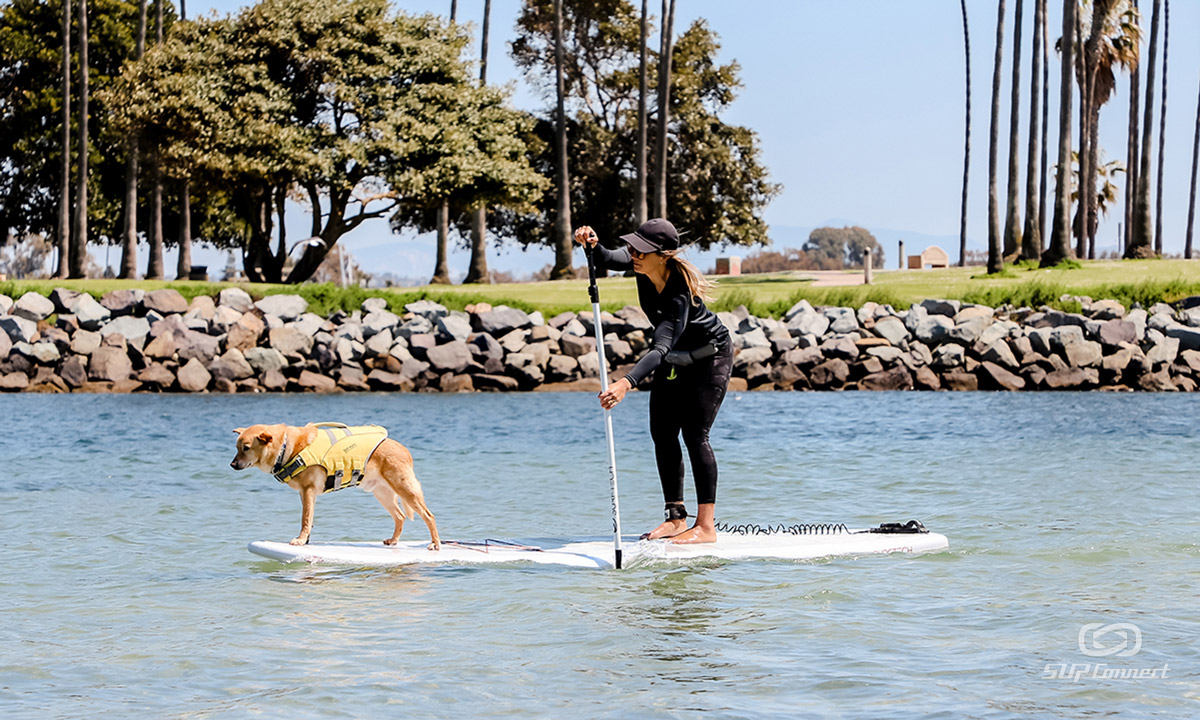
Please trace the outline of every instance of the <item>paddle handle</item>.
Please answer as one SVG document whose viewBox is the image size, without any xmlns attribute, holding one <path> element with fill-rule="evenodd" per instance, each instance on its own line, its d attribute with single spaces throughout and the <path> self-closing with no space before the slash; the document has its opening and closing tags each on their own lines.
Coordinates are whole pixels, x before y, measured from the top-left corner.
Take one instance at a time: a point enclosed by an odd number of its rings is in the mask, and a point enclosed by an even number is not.
<svg viewBox="0 0 1200 720">
<path fill-rule="evenodd" d="M 618 485 L 612 417 L 609 409 L 603 409 L 608 451 L 611 497 L 611 505 L 614 539 L 614 565 L 616 569 L 622 569 L 622 552 Z M 592 245 L 584 245 L 589 274 L 589 295 L 592 303 L 594 331 L 596 340 L 599 365 L 599 370 L 602 392 L 608 390 L 608 373 L 600 312 L 598 285 L 597 287 Z"/>
</svg>

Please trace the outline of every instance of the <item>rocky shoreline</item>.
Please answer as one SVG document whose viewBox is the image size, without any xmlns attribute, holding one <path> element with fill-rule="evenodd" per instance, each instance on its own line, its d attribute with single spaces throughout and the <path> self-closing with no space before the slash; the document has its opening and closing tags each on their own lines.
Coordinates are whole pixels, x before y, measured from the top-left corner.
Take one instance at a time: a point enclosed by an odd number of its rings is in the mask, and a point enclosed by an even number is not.
<svg viewBox="0 0 1200 720">
<path fill-rule="evenodd" d="M 407 304 L 399 315 L 388 310 L 386 300 L 372 297 L 353 313 L 338 312 L 326 318 L 308 312 L 307 300 L 295 295 L 271 295 L 257 301 L 240 288 L 227 288 L 214 297 L 199 296 L 189 302 L 174 289 L 112 291 L 98 300 L 87 294 L 59 288 L 48 297 L 30 292 L 15 300 L 0 296 L 0 390 L 35 392 L 254 392 L 599 390 L 599 365 L 590 312 L 564 313 L 550 319 L 510 307 L 479 304 L 456 312 L 428 300 Z M 1200 380 L 1200 296 L 1177 304 L 1127 309 L 1115 301 L 1078 298 L 1080 314 L 1045 308 L 993 308 L 944 300 L 927 300 L 902 311 L 868 302 L 863 308 L 817 307 L 801 300 L 780 320 L 752 316 L 743 308 L 719 315 L 731 332 L 736 351 L 732 390 L 1093 390 L 1195 391 Z M 651 325 L 638 307 L 601 315 L 611 375 L 618 377 L 647 349 Z"/>
</svg>

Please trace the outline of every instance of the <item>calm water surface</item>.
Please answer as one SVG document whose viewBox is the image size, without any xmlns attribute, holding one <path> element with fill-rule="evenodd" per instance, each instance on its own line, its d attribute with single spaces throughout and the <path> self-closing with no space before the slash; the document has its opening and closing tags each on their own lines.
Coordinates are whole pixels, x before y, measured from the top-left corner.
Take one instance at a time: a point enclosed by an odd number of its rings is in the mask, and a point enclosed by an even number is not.
<svg viewBox="0 0 1200 720">
<path fill-rule="evenodd" d="M 603 537 L 611 522 L 601 413 L 588 395 L 106 396 L 0 396 L 7 472 L 0 480 L 0 710 L 5 718 L 445 717 L 710 718 L 815 717 L 849 718 L 1194 717 L 1200 713 L 1200 574 L 1197 397 L 1181 395 L 1053 394 L 745 394 L 730 396 L 712 435 L 722 469 L 718 518 L 728 522 L 842 522 L 859 526 L 917 518 L 952 541 L 945 553 L 820 561 L 658 564 L 611 572 L 521 566 L 340 569 L 279 564 L 247 553 L 248 540 L 293 538 L 299 525 L 299 497 L 263 473 L 231 471 L 233 427 L 258 422 L 337 421 L 382 424 L 411 449 L 443 539 Z M 645 395 L 631 396 L 616 413 L 624 528 L 634 534 L 657 522 L 661 506 L 647 431 Z M 392 523 L 370 495 L 352 490 L 319 500 L 314 540 L 374 540 L 388 535 Z M 1097 625 L 1128 623 L 1124 653 L 1093 658 L 1082 651 L 1116 647 L 1117 631 L 1093 638 Z M 427 536 L 416 520 L 406 527 L 407 540 Z"/>
</svg>

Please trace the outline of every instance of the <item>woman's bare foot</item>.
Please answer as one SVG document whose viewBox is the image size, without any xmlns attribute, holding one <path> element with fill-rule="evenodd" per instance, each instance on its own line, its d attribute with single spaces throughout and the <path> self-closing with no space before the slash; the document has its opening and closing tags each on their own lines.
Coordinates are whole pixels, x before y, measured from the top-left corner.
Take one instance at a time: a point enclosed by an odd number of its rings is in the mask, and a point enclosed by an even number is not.
<svg viewBox="0 0 1200 720">
<path fill-rule="evenodd" d="M 684 532 L 680 533 L 669 538 L 668 542 L 679 544 L 691 544 L 712 543 L 716 542 L 716 531 L 712 528 L 703 528 L 697 525 Z"/>
<path fill-rule="evenodd" d="M 640 536 L 641 540 L 652 540 L 673 537 L 688 530 L 686 520 L 681 518 L 676 520 L 666 520 L 653 530 Z"/>
</svg>

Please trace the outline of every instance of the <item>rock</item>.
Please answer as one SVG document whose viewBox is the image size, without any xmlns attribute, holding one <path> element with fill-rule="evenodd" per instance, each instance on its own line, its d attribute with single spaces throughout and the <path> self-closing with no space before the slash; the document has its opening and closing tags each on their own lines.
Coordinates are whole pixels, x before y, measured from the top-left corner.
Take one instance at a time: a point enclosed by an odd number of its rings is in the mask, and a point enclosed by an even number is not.
<svg viewBox="0 0 1200 720">
<path fill-rule="evenodd" d="M 140 289 L 127 289 L 110 291 L 101 297 L 100 304 L 110 312 L 113 317 L 134 314 L 140 310 L 145 291 Z"/>
<path fill-rule="evenodd" d="M 254 312 L 245 312 L 239 318 L 228 330 L 226 340 L 226 347 L 244 350 L 257 346 L 260 338 L 265 329 L 263 321 Z"/>
<path fill-rule="evenodd" d="M 427 360 L 434 369 L 441 373 L 449 372 L 455 374 L 462 373 L 471 361 L 472 357 L 466 341 L 453 341 L 448 343 L 429 348 L 427 352 Z"/>
<path fill-rule="evenodd" d="M 993 308 L 981 305 L 973 305 L 963 307 L 952 317 L 956 325 L 960 324 L 972 319 L 981 318 L 994 319 L 995 311 Z"/>
<path fill-rule="evenodd" d="M 453 393 L 474 392 L 475 388 L 472 379 L 471 375 L 462 375 L 448 374 L 441 376 L 439 383 L 439 387 L 442 392 L 449 393 Z"/>
<path fill-rule="evenodd" d="M 254 305 L 252 298 L 247 292 L 240 288 L 230 287 L 221 290 L 217 296 L 216 305 L 230 308 L 241 313 L 245 313 L 251 310 Z"/>
<path fill-rule="evenodd" d="M 849 308 L 837 307 L 824 308 L 824 313 L 830 320 L 829 330 L 834 333 L 843 334 L 855 331 L 859 329 L 859 325 L 854 311 Z"/>
<path fill-rule="evenodd" d="M 880 346 L 878 347 L 871 347 L 866 350 L 867 354 L 878 359 L 885 364 L 890 364 L 896 362 L 905 353 L 901 349 L 889 346 Z"/>
<path fill-rule="evenodd" d="M 966 357 L 965 350 L 962 346 L 956 344 L 948 343 L 938 347 L 933 354 L 932 360 L 929 364 L 934 368 L 939 369 L 947 369 L 957 367 L 963 365 Z"/>
<path fill-rule="evenodd" d="M 373 390 L 400 391 L 411 392 L 414 388 L 414 384 L 412 380 L 399 374 L 378 369 L 370 371 L 366 378 L 367 383 Z"/>
<path fill-rule="evenodd" d="M 267 296 L 255 303 L 254 307 L 264 314 L 274 315 L 286 323 L 295 320 L 307 311 L 308 303 L 302 297 L 292 294 L 277 294 Z M 332 385 L 332 380 L 325 378 Z"/>
<path fill-rule="evenodd" d="M 1182 322 L 1189 327 L 1200 327 L 1200 307 L 1193 307 L 1187 309 L 1181 310 L 1179 314 Z"/>
<path fill-rule="evenodd" d="M 596 351 L 583 354 L 577 358 L 579 365 L 580 371 L 585 378 L 599 378 L 599 359 Z"/>
<path fill-rule="evenodd" d="M 86 360 L 80 356 L 70 356 L 64 361 L 59 370 L 60 377 L 72 388 L 78 388 L 84 385 L 87 381 L 87 369 Z"/>
<path fill-rule="evenodd" d="M 1137 385 L 1143 390 L 1153 392 L 1173 392 L 1178 390 L 1177 386 L 1171 379 L 1168 370 L 1165 368 L 1157 372 L 1144 374 L 1138 378 Z"/>
<path fill-rule="evenodd" d="M 494 310 L 473 315 L 473 324 L 478 331 L 488 333 L 496 337 L 500 337 L 515 329 L 528 327 L 532 324 L 529 316 L 523 311 L 505 306 L 498 306 Z"/>
<path fill-rule="evenodd" d="M 387 356 L 394 342 L 391 332 L 387 329 L 372 335 L 364 344 L 364 357 L 369 358 Z"/>
<path fill-rule="evenodd" d="M 9 311 L 11 315 L 29 320 L 35 323 L 42 321 L 55 312 L 55 305 L 50 299 L 37 293 L 28 291 L 18 299 Z"/>
<path fill-rule="evenodd" d="M 780 363 L 771 368 L 769 376 L 769 380 L 779 388 L 785 390 L 795 388 L 805 388 L 810 387 L 807 376 L 799 367 L 786 363 Z"/>
<path fill-rule="evenodd" d="M 845 361 L 839 358 L 833 358 L 815 366 L 809 373 L 810 380 L 815 388 L 826 389 L 837 389 L 844 385 L 850 374 L 849 366 Z"/>
<path fill-rule="evenodd" d="M 100 334 L 102 338 L 115 334 L 122 335 L 128 343 L 140 349 L 144 346 L 150 331 L 150 326 L 145 317 L 119 316 L 101 327 Z"/>
<path fill-rule="evenodd" d="M 429 349 L 437 345 L 437 341 L 435 335 L 422 333 L 410 335 L 407 341 L 409 349 L 412 355 L 420 359 L 424 359 Z"/>
<path fill-rule="evenodd" d="M 1174 326 L 1167 329 L 1166 334 L 1169 338 L 1177 340 L 1181 349 L 1190 350 L 1200 350 L 1200 329 L 1181 326 Z"/>
<path fill-rule="evenodd" d="M 979 340 L 982 333 L 993 321 L 990 315 L 985 317 L 975 317 L 962 321 L 957 321 L 947 334 L 947 340 L 967 346 L 971 346 Z"/>
<path fill-rule="evenodd" d="M 31 351 L 31 355 L 39 364 L 46 365 L 56 364 L 61 357 L 59 349 L 54 343 L 42 341 L 32 345 Z"/>
<path fill-rule="evenodd" d="M 1089 341 L 1083 341 L 1065 347 L 1065 358 L 1069 365 L 1077 367 L 1087 367 L 1099 365 L 1103 356 L 1101 344 Z"/>
<path fill-rule="evenodd" d="M 948 390 L 955 391 L 978 391 L 978 377 L 974 374 L 960 371 L 958 372 L 947 372 L 942 377 L 942 382 Z"/>
<path fill-rule="evenodd" d="M 998 339 L 986 348 L 980 355 L 981 359 L 987 363 L 996 364 L 1015 369 L 1020 366 L 1015 356 L 1007 342 L 1002 339 Z"/>
<path fill-rule="evenodd" d="M 218 338 L 191 330 L 187 330 L 175 338 L 177 358 L 182 362 L 193 359 L 197 359 L 204 365 L 210 363 L 219 353 L 220 342 Z"/>
<path fill-rule="evenodd" d="M 821 344 L 819 348 L 823 356 L 827 358 L 839 358 L 847 360 L 853 360 L 857 358 L 859 354 L 859 349 L 853 340 L 848 337 L 833 337 Z"/>
<path fill-rule="evenodd" d="M 13 345 L 12 341 L 6 332 L 0 332 L 0 363 L 2 363 L 9 355 L 12 349 Z"/>
<path fill-rule="evenodd" d="M 560 340 L 560 344 L 564 355 L 571 357 L 578 358 L 590 352 L 595 352 L 596 342 L 594 338 L 589 336 L 582 337 L 564 334 Z"/>
<path fill-rule="evenodd" d="M 898 366 L 893 368 L 872 373 L 859 380 L 858 385 L 860 390 L 878 391 L 911 390 L 914 385 L 912 376 L 904 366 Z"/>
<path fill-rule="evenodd" d="M 474 387 L 479 390 L 504 391 L 514 391 L 519 389 L 519 382 L 514 378 L 503 375 L 487 374 L 472 375 Z"/>
<path fill-rule="evenodd" d="M 831 319 L 823 313 L 817 311 L 811 307 L 806 300 L 802 300 L 794 306 L 784 318 L 789 331 L 793 336 L 812 335 L 819 337 L 823 336 L 831 325 Z"/>
<path fill-rule="evenodd" d="M 473 334 L 469 317 L 452 313 L 438 318 L 436 324 L 436 328 L 439 336 L 450 340 L 461 341 L 465 341 Z"/>
<path fill-rule="evenodd" d="M 961 302 L 954 300 L 926 299 L 919 304 L 929 315 L 940 315 L 952 318 L 961 310 Z"/>
<path fill-rule="evenodd" d="M 128 355 L 123 349 L 102 345 L 91 356 L 88 366 L 88 376 L 89 380 L 115 382 L 128 380 L 133 371 L 132 364 Z"/>
<path fill-rule="evenodd" d="M 1147 362 L 1150 366 L 1155 367 L 1165 364 L 1169 366 L 1175 361 L 1181 346 L 1180 339 L 1173 337 L 1165 337 L 1145 353 Z"/>
<path fill-rule="evenodd" d="M 23 317 L 12 315 L 0 316 L 0 329 L 6 333 L 12 343 L 23 342 L 32 343 L 37 335 L 37 323 Z"/>
<path fill-rule="evenodd" d="M 913 333 L 917 340 L 928 345 L 936 345 L 947 339 L 954 326 L 953 321 L 948 317 L 942 314 L 932 314 L 919 321 Z"/>
<path fill-rule="evenodd" d="M 574 378 L 578 371 L 579 367 L 578 361 L 575 358 L 564 355 L 555 354 L 550 356 L 545 368 L 548 381 L 557 382 L 570 380 Z"/>
<path fill-rule="evenodd" d="M 281 328 L 273 329 L 268 332 L 268 345 L 287 357 L 302 358 L 307 356 L 311 353 L 314 343 L 314 339 L 312 335 L 307 334 L 296 327 L 290 325 Z"/>
<path fill-rule="evenodd" d="M 147 292 L 142 302 L 144 308 L 149 312 L 155 312 L 165 317 L 170 314 L 181 314 L 188 311 L 188 302 L 176 289 L 165 288 Z"/>
<path fill-rule="evenodd" d="M 368 313 L 363 319 L 361 325 L 361 330 L 362 338 L 366 339 L 385 331 L 391 336 L 393 329 L 400 325 L 400 318 L 394 314 L 386 310 L 379 310 Z"/>
<path fill-rule="evenodd" d="M 977 372 L 985 382 L 985 387 L 1011 391 L 1023 390 L 1026 384 L 1024 379 L 995 363 L 985 360 L 980 366 Z"/>
<path fill-rule="evenodd" d="M 70 347 L 70 352 L 80 355 L 90 355 L 100 346 L 102 338 L 100 333 L 81 329 L 74 334 Z"/>
<path fill-rule="evenodd" d="M 282 371 L 287 365 L 287 361 L 283 354 L 273 348 L 255 347 L 246 349 L 242 354 L 245 360 L 256 374 L 265 375 L 269 373 Z"/>
<path fill-rule="evenodd" d="M 1053 328 L 1036 328 L 1027 331 L 1027 337 L 1030 342 L 1032 350 L 1039 355 L 1048 356 L 1054 353 L 1054 349 L 1051 345 L 1050 336 L 1053 331 Z"/>
<path fill-rule="evenodd" d="M 365 346 L 361 343 L 345 337 L 341 337 L 336 339 L 332 347 L 333 356 L 337 359 L 337 364 L 355 366 L 362 360 L 365 352 Z"/>
<path fill-rule="evenodd" d="M 1148 328 L 1154 330 L 1165 333 L 1168 328 L 1175 327 L 1181 325 L 1174 318 L 1172 312 L 1161 312 L 1150 316 L 1148 323 Z"/>
<path fill-rule="evenodd" d="M 1200 351 L 1192 350 L 1184 350 L 1179 353 L 1178 361 L 1186 365 L 1191 372 L 1196 374 L 1200 374 Z"/>
<path fill-rule="evenodd" d="M 898 346 L 909 338 L 910 334 L 902 321 L 894 317 L 886 317 L 876 321 L 872 330 L 878 336 L 887 340 L 893 345 Z"/>
<path fill-rule="evenodd" d="M 782 355 L 791 350 L 796 349 L 799 345 L 799 340 L 788 335 L 786 338 L 771 338 L 771 347 L 776 355 Z M 635 331 L 641 341 L 640 331 Z M 628 339 L 635 333 L 632 333 L 626 338 Z M 643 348 L 637 348 L 638 351 Z M 640 344 L 644 345 L 644 341 Z"/>
<path fill-rule="evenodd" d="M 342 366 L 337 372 L 337 378 L 336 383 L 339 388 L 350 391 L 367 391 L 371 389 L 365 378 L 364 374 L 361 368 L 349 366 Z"/>
<path fill-rule="evenodd" d="M 941 389 L 940 379 L 929 367 L 922 365 L 913 370 L 913 381 L 915 389 L 936 391 Z"/>
<path fill-rule="evenodd" d="M 1122 304 L 1116 300 L 1106 299 L 1102 299 L 1091 304 L 1090 309 L 1091 316 L 1095 319 L 1103 321 L 1122 318 L 1126 315 L 1126 310 Z"/>
<path fill-rule="evenodd" d="M 206 367 L 213 378 L 221 379 L 222 378 L 234 381 L 246 379 L 254 375 L 254 369 L 246 360 L 240 350 L 233 347 L 214 360 Z"/>
<path fill-rule="evenodd" d="M 297 319 L 284 325 L 313 338 L 320 331 L 327 326 L 332 330 L 332 325 L 319 316 L 312 313 L 304 313 Z M 268 325 L 268 330 L 277 329 Z"/>
<path fill-rule="evenodd" d="M 783 362 L 789 364 L 794 365 L 802 369 L 809 368 L 819 363 L 824 361 L 824 356 L 818 347 L 807 347 L 805 348 L 800 348 L 790 351 L 784 355 Z"/>
<path fill-rule="evenodd" d="M 760 327 L 738 335 L 734 336 L 735 347 L 746 348 L 770 348 L 771 344 L 762 328 Z"/>
<path fill-rule="evenodd" d="M 168 389 L 174 385 L 176 376 L 161 363 L 153 362 L 137 374 L 137 380 L 143 384 L 152 385 L 162 389 Z"/>
<path fill-rule="evenodd" d="M 78 303 L 86 293 L 74 290 L 63 288 L 56 288 L 49 294 L 49 300 L 53 303 L 55 310 L 58 314 L 74 314 Z M 0 303 L 0 314 L 8 313 L 8 309 Z"/>
<path fill-rule="evenodd" d="M 1047 374 L 1042 382 L 1045 388 L 1053 390 L 1067 390 L 1083 388 L 1089 382 L 1089 376 L 1082 367 L 1067 367 Z M 1096 378 L 1098 382 L 1098 372 Z"/>
<path fill-rule="evenodd" d="M 574 318 L 564 325 L 562 332 L 565 335 L 571 335 L 579 337 L 589 336 L 589 330 L 578 318 Z"/>
<path fill-rule="evenodd" d="M 172 332 L 161 334 L 151 340 L 143 349 L 143 354 L 148 357 L 163 360 L 168 360 L 173 358 L 176 352 L 176 335 Z M 77 336 L 81 333 L 86 331 L 80 331 Z"/>
<path fill-rule="evenodd" d="M 1049 337 L 1050 348 L 1055 351 L 1065 354 L 1067 346 L 1080 343 L 1085 342 L 1083 327 L 1076 325 L 1062 325 L 1053 328 L 1050 332 Z"/>
<path fill-rule="evenodd" d="M 404 322 L 392 332 L 394 337 L 402 337 L 408 339 L 415 335 L 422 334 L 431 334 L 434 329 L 432 322 L 421 316 L 416 316 Z"/>
<path fill-rule="evenodd" d="M 1124 343 L 1138 342 L 1138 334 L 1135 325 L 1131 322 L 1122 319 L 1112 318 L 1101 323 L 1097 332 L 1097 336 L 1102 345 L 1109 347 L 1114 347 Z"/>
<path fill-rule="evenodd" d="M 29 387 L 29 379 L 26 374 L 19 372 L 11 372 L 0 375 L 0 391 L 22 391 Z"/>
<path fill-rule="evenodd" d="M 110 311 L 89 295 L 84 294 L 76 303 L 74 315 L 80 327 L 88 330 L 97 331 L 112 315 Z"/>
<path fill-rule="evenodd" d="M 510 332 L 499 338 L 499 345 L 508 353 L 514 353 L 521 352 L 526 344 L 526 338 L 529 331 L 518 329 Z"/>
<path fill-rule="evenodd" d="M 448 314 L 447 308 L 435 302 L 428 300 L 421 300 L 416 302 L 405 304 L 406 311 L 422 317 L 427 320 L 432 324 L 442 317 Z"/>
<path fill-rule="evenodd" d="M 297 384 L 302 390 L 323 393 L 329 393 L 337 391 L 337 383 L 331 378 L 308 371 L 304 369 L 297 380 Z"/>
<path fill-rule="evenodd" d="M 735 371 L 740 370 L 744 371 L 751 363 L 765 363 L 769 361 L 772 356 L 770 348 L 747 348 L 742 350 L 737 353 L 734 359 L 733 366 Z"/>
<path fill-rule="evenodd" d="M 637 330 L 648 331 L 652 329 L 653 325 L 640 307 L 628 305 L 615 313 L 615 316 L 625 322 L 627 332 Z"/>
</svg>

